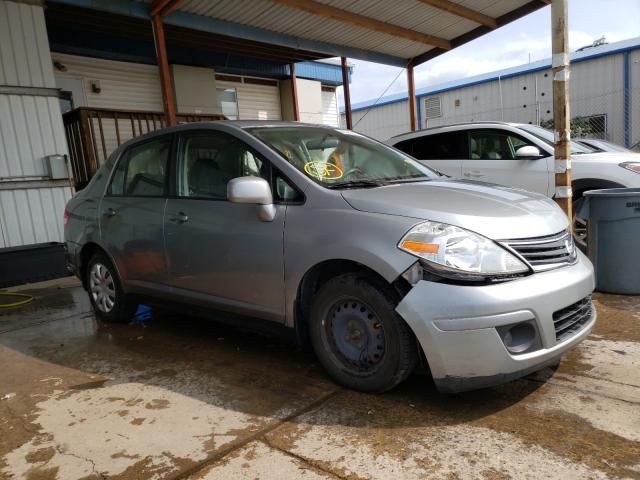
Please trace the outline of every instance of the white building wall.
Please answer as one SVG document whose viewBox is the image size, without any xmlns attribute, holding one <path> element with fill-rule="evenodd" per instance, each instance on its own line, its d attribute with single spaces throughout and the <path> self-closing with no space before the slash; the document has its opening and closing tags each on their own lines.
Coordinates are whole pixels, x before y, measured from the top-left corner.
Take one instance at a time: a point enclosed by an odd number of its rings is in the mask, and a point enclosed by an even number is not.
<svg viewBox="0 0 640 480">
<path fill-rule="evenodd" d="M 360 110 L 352 112 L 352 119 L 355 131 L 360 132 L 379 140 L 384 141 L 395 135 L 404 133 L 410 130 L 410 126 L 408 106 L 407 102 L 404 101 L 372 108 L 367 114 L 367 110 Z M 341 124 L 344 125 L 344 117 Z"/>
<path fill-rule="evenodd" d="M 54 90 L 33 90 L 56 88 L 54 79 L 43 11 L 41 6 L 0 0 L 0 87 L 21 87 L 20 94 L 11 94 L 0 92 L 0 248 L 43 242 L 63 240 L 62 221 L 65 202 L 72 195 L 67 181 L 53 181 L 47 177 L 45 157 L 54 154 L 67 154 L 67 149 L 57 95 Z"/>
<path fill-rule="evenodd" d="M 551 70 L 547 69 L 518 76 L 460 88 L 432 95 L 440 97 L 442 116 L 435 118 L 427 118 L 424 106 L 425 97 L 419 97 L 417 101 L 422 102 L 421 115 L 422 128 L 432 127 L 470 121 L 499 120 L 526 123 L 535 123 L 553 118 L 552 103 L 553 96 Z M 606 115 L 607 139 L 617 143 L 624 144 L 623 87 L 623 54 L 615 54 L 571 64 L 570 106 L 572 118 L 582 116 Z M 356 130 L 380 139 L 384 139 L 409 130 L 407 101 L 372 108 L 364 120 L 356 126 Z M 632 145 L 640 140 L 640 57 L 640 50 L 631 52 L 631 113 Z M 353 112 L 354 125 L 367 110 Z"/>
<path fill-rule="evenodd" d="M 281 114 L 280 94 L 278 85 L 261 85 L 249 83 L 218 81 L 216 83 L 217 88 L 236 88 L 239 115 L 239 119 L 244 120 L 281 120 Z"/>
<path fill-rule="evenodd" d="M 75 105 L 96 108 L 104 108 L 126 110 L 163 111 L 163 102 L 158 69 L 156 65 L 148 65 L 137 63 L 124 62 L 57 53 L 52 53 L 53 62 L 58 62 L 65 68 L 64 72 L 56 69 L 55 74 L 56 78 L 78 79 L 83 81 L 84 90 L 86 97 L 86 105 Z M 91 83 L 96 81 L 100 83 L 100 93 L 92 92 Z"/>
</svg>

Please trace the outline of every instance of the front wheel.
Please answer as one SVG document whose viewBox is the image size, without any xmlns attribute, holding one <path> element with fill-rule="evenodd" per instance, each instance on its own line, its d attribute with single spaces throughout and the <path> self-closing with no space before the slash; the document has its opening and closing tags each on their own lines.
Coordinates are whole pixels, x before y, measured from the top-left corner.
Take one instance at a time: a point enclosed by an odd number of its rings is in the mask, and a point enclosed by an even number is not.
<svg viewBox="0 0 640 480">
<path fill-rule="evenodd" d="M 397 302 L 393 290 L 384 282 L 363 274 L 345 274 L 332 279 L 322 286 L 312 302 L 310 320 L 310 334 L 313 347 L 320 362 L 331 377 L 337 382 L 349 388 L 370 392 L 383 392 L 396 386 L 408 377 L 414 369 L 418 355 L 415 337 L 408 326 L 395 310 Z"/>
<path fill-rule="evenodd" d="M 111 262 L 104 254 L 99 253 L 92 256 L 87 266 L 86 275 L 86 285 L 92 306 L 97 317 L 101 320 L 111 322 L 124 323 L 131 320 L 135 311 L 136 305 L 124 294 L 116 270 Z"/>
<path fill-rule="evenodd" d="M 573 214 L 573 225 L 572 225 L 574 240 L 577 246 L 583 253 L 587 253 L 587 246 L 588 242 L 587 233 L 587 221 L 577 215 L 584 202 L 584 197 L 580 195 L 575 198 L 572 204 Z"/>
</svg>

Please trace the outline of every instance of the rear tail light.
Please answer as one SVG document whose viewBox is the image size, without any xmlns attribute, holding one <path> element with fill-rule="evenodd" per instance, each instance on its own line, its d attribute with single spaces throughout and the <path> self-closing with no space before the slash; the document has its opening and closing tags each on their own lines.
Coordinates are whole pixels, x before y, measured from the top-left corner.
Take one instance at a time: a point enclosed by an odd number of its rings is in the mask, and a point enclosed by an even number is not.
<svg viewBox="0 0 640 480">
<path fill-rule="evenodd" d="M 65 206 L 63 217 L 63 223 L 65 228 L 67 227 L 69 218 L 69 212 L 67 208 Z"/>
</svg>

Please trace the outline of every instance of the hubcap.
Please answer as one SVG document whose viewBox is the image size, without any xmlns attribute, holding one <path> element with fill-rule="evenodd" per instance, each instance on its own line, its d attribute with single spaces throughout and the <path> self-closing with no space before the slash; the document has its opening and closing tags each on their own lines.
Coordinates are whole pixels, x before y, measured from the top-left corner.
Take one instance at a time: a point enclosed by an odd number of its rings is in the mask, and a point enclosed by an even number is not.
<svg viewBox="0 0 640 480">
<path fill-rule="evenodd" d="M 96 306 L 101 312 L 108 313 L 114 308 L 116 296 L 114 281 L 112 276 L 107 267 L 100 263 L 95 263 L 90 270 L 89 286 L 91 295 Z"/>
<path fill-rule="evenodd" d="M 347 366 L 355 367 L 359 370 L 372 371 L 380 362 L 384 356 L 385 340 L 382 324 L 370 307 L 364 303 L 354 299 L 338 301 L 330 310 L 325 325 L 325 333 L 334 352 Z"/>
</svg>

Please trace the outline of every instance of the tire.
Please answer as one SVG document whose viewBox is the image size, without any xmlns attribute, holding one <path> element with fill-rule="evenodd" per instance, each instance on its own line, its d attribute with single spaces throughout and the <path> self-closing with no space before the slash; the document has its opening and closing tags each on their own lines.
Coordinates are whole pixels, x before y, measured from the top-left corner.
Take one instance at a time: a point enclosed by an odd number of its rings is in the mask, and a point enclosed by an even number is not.
<svg viewBox="0 0 640 480">
<path fill-rule="evenodd" d="M 90 259 L 87 266 L 85 282 L 91 303 L 97 318 L 105 322 L 118 323 L 128 323 L 133 317 L 137 305 L 130 300 L 124 293 L 121 286 L 121 282 L 115 269 L 111 261 L 103 253 L 96 253 Z"/>
<path fill-rule="evenodd" d="M 573 231 L 574 241 L 576 245 L 583 253 L 587 254 L 587 249 L 588 241 L 586 220 L 578 217 L 576 213 L 581 207 L 584 202 L 584 198 L 581 192 L 579 193 L 572 202 L 573 218 Z"/>
<path fill-rule="evenodd" d="M 321 364 L 334 381 L 349 388 L 367 392 L 383 392 L 391 389 L 406 379 L 414 370 L 418 357 L 416 340 L 410 328 L 396 312 L 397 296 L 393 290 L 382 281 L 364 274 L 346 274 L 331 279 L 322 286 L 312 301 L 309 322 L 309 331 L 313 348 Z"/>
</svg>

